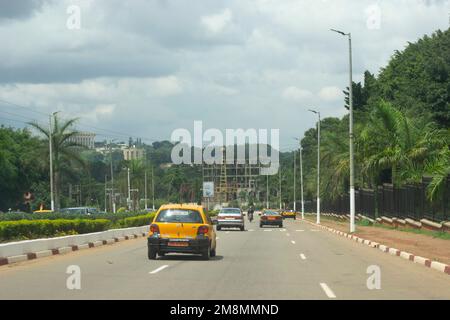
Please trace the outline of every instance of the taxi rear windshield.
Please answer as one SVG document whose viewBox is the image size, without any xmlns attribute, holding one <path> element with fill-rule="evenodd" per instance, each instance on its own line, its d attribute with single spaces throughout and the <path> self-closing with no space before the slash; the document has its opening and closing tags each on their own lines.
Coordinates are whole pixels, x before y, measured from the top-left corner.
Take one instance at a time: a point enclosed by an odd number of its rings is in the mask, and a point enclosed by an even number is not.
<svg viewBox="0 0 450 320">
<path fill-rule="evenodd" d="M 157 217 L 156 222 L 190 223 L 203 223 L 202 218 L 199 212 L 195 210 L 175 209 L 169 209 L 165 210 L 162 210 Z"/>
</svg>

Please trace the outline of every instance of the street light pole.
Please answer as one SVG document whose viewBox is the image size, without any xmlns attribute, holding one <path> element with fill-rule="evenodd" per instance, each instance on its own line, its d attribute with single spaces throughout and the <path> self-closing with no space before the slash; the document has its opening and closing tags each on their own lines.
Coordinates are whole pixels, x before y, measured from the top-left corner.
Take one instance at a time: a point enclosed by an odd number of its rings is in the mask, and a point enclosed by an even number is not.
<svg viewBox="0 0 450 320">
<path fill-rule="evenodd" d="M 354 146 L 353 123 L 353 93 L 352 68 L 352 42 L 351 33 L 345 33 L 341 31 L 332 29 L 331 30 L 340 34 L 344 36 L 348 36 L 349 46 L 349 135 L 350 145 L 349 149 L 350 153 L 350 231 L 351 233 L 355 232 L 355 199 L 354 176 Z"/>
<path fill-rule="evenodd" d="M 266 175 L 266 208 L 269 209 L 269 182 L 268 175 Z"/>
<path fill-rule="evenodd" d="M 313 110 L 308 110 L 318 115 L 317 134 L 318 139 L 317 154 L 317 214 L 316 223 L 320 225 L 320 124 L 321 120 L 320 116 L 320 112 Z"/>
<path fill-rule="evenodd" d="M 300 167 L 301 185 L 301 207 L 302 219 L 304 219 L 304 204 L 303 187 L 303 174 L 302 157 L 302 151 L 301 140 L 299 140 L 300 144 Z"/>
<path fill-rule="evenodd" d="M 301 209 L 302 219 L 304 219 L 304 197 L 303 178 L 303 174 L 302 155 L 302 150 L 301 139 L 299 138 L 293 138 L 299 142 L 299 152 L 300 160 L 299 158 L 300 172 L 301 191 Z"/>
</svg>

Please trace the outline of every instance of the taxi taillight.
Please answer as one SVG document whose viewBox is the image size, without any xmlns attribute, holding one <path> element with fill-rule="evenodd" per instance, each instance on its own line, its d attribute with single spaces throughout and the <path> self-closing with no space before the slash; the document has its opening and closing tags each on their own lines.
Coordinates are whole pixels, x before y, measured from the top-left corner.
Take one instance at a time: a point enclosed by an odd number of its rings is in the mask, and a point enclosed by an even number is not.
<svg viewBox="0 0 450 320">
<path fill-rule="evenodd" d="M 158 234 L 160 233 L 159 226 L 156 224 L 151 224 L 150 227 L 150 232 L 154 233 L 158 233 Z"/>
<path fill-rule="evenodd" d="M 209 227 L 207 226 L 200 226 L 197 231 L 197 234 L 200 235 L 206 235 L 208 233 L 209 229 Z"/>
</svg>

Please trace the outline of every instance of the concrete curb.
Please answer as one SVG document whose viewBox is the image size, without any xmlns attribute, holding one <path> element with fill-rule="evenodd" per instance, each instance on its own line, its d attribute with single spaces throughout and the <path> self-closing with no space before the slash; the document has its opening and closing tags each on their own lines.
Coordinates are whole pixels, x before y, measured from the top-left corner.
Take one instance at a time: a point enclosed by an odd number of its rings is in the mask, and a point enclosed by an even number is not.
<svg viewBox="0 0 450 320">
<path fill-rule="evenodd" d="M 391 248 L 385 245 L 381 244 L 365 239 L 360 238 L 356 236 L 328 227 L 311 222 L 312 221 L 302 220 L 312 225 L 326 230 L 352 240 L 356 242 L 364 244 L 369 246 L 373 248 L 376 248 L 383 252 L 391 255 L 400 257 L 404 259 L 424 266 L 441 272 L 450 275 L 450 265 L 431 260 L 427 258 L 416 256 L 410 253 L 396 249 L 397 248 Z"/>
<path fill-rule="evenodd" d="M 139 237 L 146 237 L 148 232 L 140 232 L 143 230 L 136 230 L 136 232 L 128 235 L 101 240 L 75 245 L 67 245 L 56 248 L 46 250 L 42 250 L 34 252 L 28 252 L 24 254 L 15 255 L 4 257 L 0 257 L 0 266 L 12 264 L 25 261 L 57 255 L 67 254 L 76 251 L 86 249 L 95 248 L 101 246 L 108 245 L 112 245 L 116 243 L 131 239 L 136 239 Z M 23 245 L 26 247 L 28 241 L 23 241 Z M 65 242 L 70 242 L 70 237 L 64 240 L 68 240 Z M 59 239 L 57 238 L 52 238 L 50 239 L 44 239 L 46 240 Z M 142 229 L 142 227 L 138 227 L 135 229 Z M 14 245 L 21 244 L 20 243 L 14 243 Z M 4 244 L 5 247 L 9 244 Z M 109 230 L 104 232 L 107 233 Z"/>
</svg>

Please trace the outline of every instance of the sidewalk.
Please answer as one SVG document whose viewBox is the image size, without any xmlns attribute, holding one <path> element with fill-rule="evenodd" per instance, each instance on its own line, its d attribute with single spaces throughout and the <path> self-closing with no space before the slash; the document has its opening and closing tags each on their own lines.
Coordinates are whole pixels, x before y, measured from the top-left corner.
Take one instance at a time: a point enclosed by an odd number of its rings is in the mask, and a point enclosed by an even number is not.
<svg viewBox="0 0 450 320">
<path fill-rule="evenodd" d="M 435 238 L 429 235 L 417 234 L 412 232 L 393 230 L 376 226 L 363 226 L 357 225 L 355 235 L 375 242 L 420 256 L 450 265 L 450 240 Z M 349 232 L 349 221 L 336 221 L 328 217 L 321 216 L 321 224 L 344 232 Z M 315 223 L 316 219 L 315 216 L 304 216 L 307 220 Z"/>
</svg>

